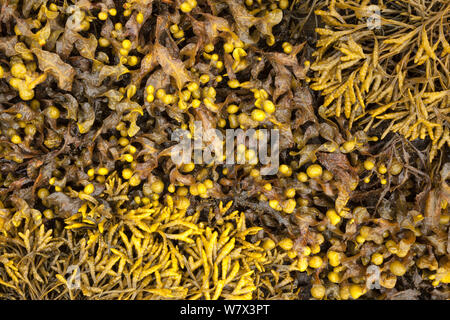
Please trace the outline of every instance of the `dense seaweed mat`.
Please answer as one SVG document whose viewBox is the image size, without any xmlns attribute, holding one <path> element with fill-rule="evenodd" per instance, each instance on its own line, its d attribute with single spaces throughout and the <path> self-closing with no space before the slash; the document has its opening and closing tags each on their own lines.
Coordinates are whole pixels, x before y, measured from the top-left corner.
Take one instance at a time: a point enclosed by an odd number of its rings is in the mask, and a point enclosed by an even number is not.
<svg viewBox="0 0 450 320">
<path fill-rule="evenodd" d="M 449 124 L 449 1 L 398 1 L 180 0 L 94 1 L 0 0 L 0 298 L 10 299 L 449 299 L 450 274 L 449 203 L 450 199 Z M 261 175 L 264 166 L 257 161 L 259 155 L 247 143 L 236 145 L 235 156 L 248 160 L 241 164 L 187 162 L 176 165 L 171 156 L 176 143 L 171 136 L 179 128 L 192 133 L 199 122 L 205 130 L 256 129 L 255 135 L 261 142 L 262 128 L 280 131 L 278 171 L 272 175 Z M 217 142 L 207 135 L 202 148 Z"/>
<path fill-rule="evenodd" d="M 346 115 L 350 129 L 355 121 L 361 121 L 367 130 L 384 122 L 389 122 L 381 136 L 385 136 L 390 132 L 397 132 L 411 140 L 430 138 L 432 145 L 429 155 L 430 162 L 444 145 L 449 146 L 449 84 L 450 50 L 448 30 L 444 30 L 450 20 L 450 1 L 427 1 L 421 2 L 403 1 L 376 2 L 370 5 L 383 11 L 377 15 L 367 9 L 368 1 L 352 4 L 345 1 L 331 1 L 322 9 L 316 9 L 316 14 L 322 17 L 327 28 L 316 28 L 320 38 L 317 42 L 318 49 L 313 55 L 317 57 L 312 67 L 317 73 L 310 88 L 321 91 L 325 98 L 318 111 L 323 117 Z M 360 19 L 365 16 L 372 19 Z M 333 46 L 335 50 L 327 50 Z"/>
</svg>

